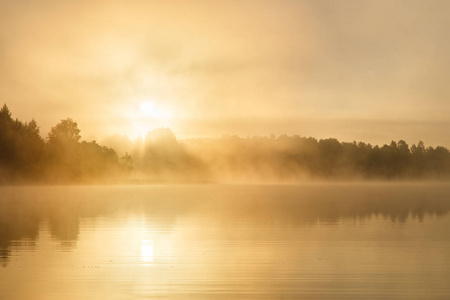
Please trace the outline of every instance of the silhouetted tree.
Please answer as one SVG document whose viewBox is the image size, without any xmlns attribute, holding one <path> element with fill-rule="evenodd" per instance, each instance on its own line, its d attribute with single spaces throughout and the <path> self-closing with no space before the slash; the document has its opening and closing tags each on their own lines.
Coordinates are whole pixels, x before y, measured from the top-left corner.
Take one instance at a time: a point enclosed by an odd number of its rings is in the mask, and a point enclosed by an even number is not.
<svg viewBox="0 0 450 300">
<path fill-rule="evenodd" d="M 89 178 L 87 179 L 103 177 L 106 175 L 110 176 L 111 175 L 118 171 L 119 164 L 118 157 L 116 153 L 113 149 L 103 146 L 101 146 L 95 141 L 88 142 L 84 141 L 79 144 L 79 156 L 80 158 L 81 176 Z"/>
<path fill-rule="evenodd" d="M 394 141 L 381 147 L 361 142 L 342 143 L 334 139 L 323 139 L 318 141 L 312 138 L 282 135 L 277 138 L 271 137 L 262 137 L 240 138 L 236 136 L 225 136 L 220 139 L 204 139 L 200 141 L 190 141 L 186 144 L 213 170 L 217 170 L 219 178 L 223 173 L 232 178 L 253 177 L 264 179 L 293 179 L 308 176 L 315 178 L 342 179 L 362 178 L 371 179 L 407 179 L 428 177 L 433 178 L 450 178 L 450 155 L 447 149 L 441 146 L 425 148 L 423 141 L 411 147 L 404 141 Z"/>
<path fill-rule="evenodd" d="M 18 119 L 14 120 L 8 107 L 5 104 L 0 110 L 0 180 L 29 180 L 38 178 L 38 173 L 44 152 L 44 143 L 39 134 L 39 128 L 34 120 L 27 123 L 21 123 Z"/>
<path fill-rule="evenodd" d="M 323 179 L 347 179 L 360 178 L 373 179 L 450 178 L 450 151 L 443 146 L 427 147 L 420 141 L 410 147 L 404 140 L 394 141 L 381 146 L 359 142 L 345 143 L 332 138 L 318 140 L 312 137 L 288 136 L 251 137 L 225 136 L 219 139 L 198 139 L 179 141 L 169 128 L 161 128 L 150 131 L 144 140 L 139 139 L 132 150 L 133 158 L 127 151 L 120 161 L 114 149 L 99 145 L 96 141 L 82 141 L 78 124 L 70 118 L 61 121 L 51 129 L 45 141 L 41 138 L 38 125 L 34 120 L 23 122 L 13 118 L 8 106 L 4 105 L 0 110 L 0 183 L 11 182 L 49 180 L 66 182 L 102 179 L 121 174 L 128 174 L 133 170 L 152 176 L 197 178 L 202 176 L 209 180 L 214 173 L 219 178 L 224 177 L 234 179 L 251 178 L 258 179 L 297 180 L 305 176 Z M 121 138 L 122 142 L 132 145 L 132 141 Z"/>
<path fill-rule="evenodd" d="M 127 153 L 129 152 L 125 152 L 124 156 L 122 156 L 120 160 L 121 160 L 121 165 L 123 170 L 128 173 L 132 171 L 133 169 L 133 160 L 130 154 Z"/>
<path fill-rule="evenodd" d="M 144 143 L 143 153 L 141 162 L 143 171 L 153 175 L 157 174 L 166 177 L 174 177 L 176 178 L 182 175 L 189 174 L 196 177 L 203 167 L 198 159 L 187 152 L 185 148 L 176 138 L 172 131 L 167 128 L 158 128 L 147 133 Z"/>
<path fill-rule="evenodd" d="M 82 167 L 80 163 L 81 160 L 79 140 L 81 138 L 77 123 L 69 118 L 59 122 L 56 126 L 52 127 L 47 137 L 48 153 L 48 159 L 50 163 L 50 171 L 51 175 L 56 177 L 61 180 L 71 180 L 75 179 L 81 175 L 81 169 Z"/>
<path fill-rule="evenodd" d="M 74 144 L 78 143 L 81 138 L 77 123 L 72 120 L 73 119 L 68 118 L 68 119 L 63 120 L 54 127 L 52 127 L 48 135 L 48 144 Z"/>
</svg>

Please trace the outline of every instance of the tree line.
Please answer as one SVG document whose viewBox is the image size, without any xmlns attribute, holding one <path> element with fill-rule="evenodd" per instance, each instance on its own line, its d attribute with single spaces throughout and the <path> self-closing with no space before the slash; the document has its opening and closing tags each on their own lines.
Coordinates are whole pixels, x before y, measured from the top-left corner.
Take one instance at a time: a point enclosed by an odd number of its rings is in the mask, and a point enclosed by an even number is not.
<svg viewBox="0 0 450 300">
<path fill-rule="evenodd" d="M 145 138 L 133 141 L 123 137 L 114 143 L 114 139 L 109 140 L 109 147 L 100 145 L 95 141 L 82 141 L 77 123 L 71 119 L 63 120 L 53 127 L 45 138 L 41 137 L 38 126 L 35 121 L 23 122 L 13 118 L 8 107 L 4 105 L 0 110 L 0 183 L 42 182 L 47 183 L 89 182 L 107 180 L 132 180 L 138 178 L 148 180 L 168 179 L 174 181 L 180 180 L 203 181 L 209 182 L 250 180 L 261 181 L 297 181 L 305 179 L 349 180 L 358 179 L 377 180 L 420 179 L 450 179 L 450 151 L 442 146 L 426 147 L 422 141 L 410 146 L 403 140 L 380 146 L 362 142 L 340 142 L 333 138 L 319 140 L 309 137 L 283 135 L 279 136 L 241 138 L 237 136 L 224 136 L 220 138 L 177 140 L 171 129 L 161 128 L 150 131 Z M 120 159 L 116 152 L 119 148 L 123 154 Z"/>
<path fill-rule="evenodd" d="M 41 137 L 39 128 L 34 120 L 27 122 L 22 122 L 17 119 L 13 119 L 9 109 L 5 104 L 0 110 L 0 182 L 4 183 L 51 182 L 81 182 L 96 179 L 103 179 L 119 173 L 123 168 L 115 151 L 111 148 L 99 145 L 96 141 L 81 141 L 80 131 L 76 122 L 69 118 L 62 121 L 52 128 L 45 139 Z"/>
<path fill-rule="evenodd" d="M 426 147 L 422 141 L 410 146 L 403 140 L 380 146 L 362 142 L 341 142 L 333 138 L 317 140 L 311 137 L 307 137 L 281 135 L 281 136 L 241 138 L 237 136 L 225 136 L 220 139 L 192 140 L 186 143 L 195 152 L 206 158 L 206 164 L 210 166 L 214 165 L 213 169 L 220 170 L 231 177 L 240 174 L 256 179 L 260 177 L 277 180 L 318 179 L 357 179 L 380 180 L 415 179 L 450 179 L 450 154 L 448 149 L 442 146 L 432 147 Z"/>
</svg>

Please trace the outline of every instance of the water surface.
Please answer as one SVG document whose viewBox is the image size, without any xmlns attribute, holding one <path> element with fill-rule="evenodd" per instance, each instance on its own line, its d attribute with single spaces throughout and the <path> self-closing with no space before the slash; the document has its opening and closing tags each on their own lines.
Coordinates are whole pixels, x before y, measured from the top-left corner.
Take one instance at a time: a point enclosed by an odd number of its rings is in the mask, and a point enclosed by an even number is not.
<svg viewBox="0 0 450 300">
<path fill-rule="evenodd" d="M 198 299 L 448 299 L 450 290 L 450 186 L 445 184 L 318 184 L 291 186 L 200 185 L 194 186 L 0 187 L 0 299 Z"/>
</svg>

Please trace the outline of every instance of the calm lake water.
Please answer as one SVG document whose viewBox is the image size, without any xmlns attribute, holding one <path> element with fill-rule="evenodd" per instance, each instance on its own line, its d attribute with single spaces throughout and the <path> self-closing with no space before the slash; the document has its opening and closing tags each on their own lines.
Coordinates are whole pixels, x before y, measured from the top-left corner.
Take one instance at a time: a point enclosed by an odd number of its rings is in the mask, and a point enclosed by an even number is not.
<svg viewBox="0 0 450 300">
<path fill-rule="evenodd" d="M 450 184 L 406 184 L 322 184 L 275 186 L 214 185 L 170 186 L 0 187 L 0 299 L 183 299 L 450 299 Z"/>
</svg>

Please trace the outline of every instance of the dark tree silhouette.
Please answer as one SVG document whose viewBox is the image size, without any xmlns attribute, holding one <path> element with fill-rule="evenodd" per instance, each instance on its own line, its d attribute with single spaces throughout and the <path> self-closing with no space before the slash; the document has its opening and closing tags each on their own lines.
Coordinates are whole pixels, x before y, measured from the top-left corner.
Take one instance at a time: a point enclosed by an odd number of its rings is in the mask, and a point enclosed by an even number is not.
<svg viewBox="0 0 450 300">
<path fill-rule="evenodd" d="M 148 132 L 143 145 L 144 149 L 143 155 L 140 164 L 143 171 L 152 176 L 161 176 L 165 179 L 172 178 L 198 176 L 199 172 L 203 172 L 203 167 L 198 158 L 187 152 L 183 144 L 180 143 L 176 138 L 173 132 L 167 128 L 159 128 Z"/>
<path fill-rule="evenodd" d="M 48 140 L 49 144 L 60 143 L 70 144 L 70 143 L 74 144 L 78 143 L 81 138 L 77 123 L 72 120 L 73 119 L 68 118 L 68 119 L 63 120 L 54 127 L 52 127 L 48 135 Z"/>
<path fill-rule="evenodd" d="M 284 135 L 278 136 L 241 138 L 237 136 L 225 136 L 219 139 L 198 139 L 179 141 L 170 129 L 166 128 L 155 129 L 147 134 L 146 138 L 135 143 L 133 151 L 133 159 L 127 151 L 120 161 L 114 149 L 99 145 L 96 141 L 81 141 L 81 132 L 76 122 L 69 118 L 61 121 L 51 129 L 45 141 L 41 138 L 38 126 L 34 120 L 25 123 L 13 118 L 8 107 L 4 105 L 0 110 L 0 183 L 31 181 L 32 182 L 81 182 L 104 179 L 130 174 L 132 170 L 153 178 L 179 179 L 214 180 L 228 179 L 237 180 L 249 178 L 257 180 L 299 180 L 303 178 L 330 179 L 445 179 L 450 179 L 450 151 L 443 146 L 427 147 L 420 141 L 410 147 L 404 140 L 394 141 L 381 146 L 368 144 L 362 142 L 344 143 L 332 138 L 320 139 Z"/>
<path fill-rule="evenodd" d="M 61 182 L 74 181 L 80 181 L 116 175 L 119 168 L 118 157 L 113 149 L 98 145 L 95 141 L 89 142 L 80 142 L 81 136 L 77 123 L 70 119 L 63 120 L 51 129 L 45 142 L 41 137 L 37 123 L 33 120 L 25 124 L 18 120 L 14 120 L 8 107 L 4 105 L 0 110 L 0 182 L 43 181 L 57 181 Z"/>
<path fill-rule="evenodd" d="M 129 173 L 130 172 L 133 170 L 133 159 L 130 154 L 127 153 L 129 152 L 125 152 L 125 154 L 120 158 L 121 162 L 122 168 L 124 171 Z"/>
<path fill-rule="evenodd" d="M 44 142 L 39 134 L 39 128 L 34 120 L 27 123 L 23 123 L 18 120 L 13 119 L 8 107 L 5 104 L 0 110 L 0 181 L 6 181 L 22 179 L 35 179 L 39 176 L 37 173 L 43 158 L 44 152 Z"/>
<path fill-rule="evenodd" d="M 233 179 L 252 178 L 256 179 L 297 180 L 304 178 L 329 179 L 423 179 L 450 179 L 450 154 L 447 148 L 441 146 L 426 148 L 422 141 L 410 147 L 403 139 L 397 142 L 393 141 L 380 147 L 360 142 L 342 143 L 335 139 L 318 139 L 295 136 L 282 135 L 277 138 L 273 136 L 269 137 L 258 137 L 240 138 L 236 136 L 225 136 L 220 139 L 191 140 L 187 144 L 189 149 L 199 157 L 215 172 L 219 179 L 224 174 Z"/>
</svg>

